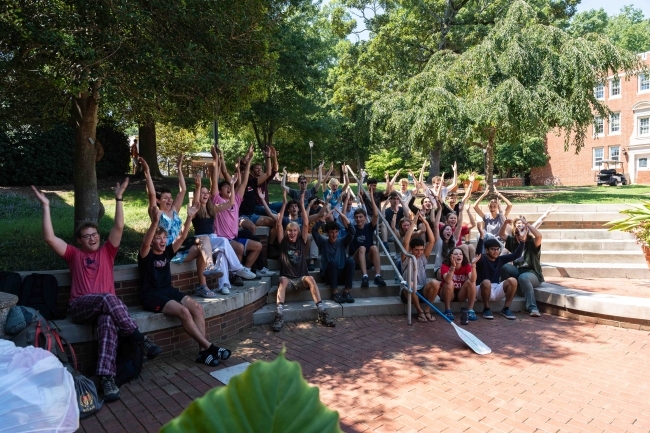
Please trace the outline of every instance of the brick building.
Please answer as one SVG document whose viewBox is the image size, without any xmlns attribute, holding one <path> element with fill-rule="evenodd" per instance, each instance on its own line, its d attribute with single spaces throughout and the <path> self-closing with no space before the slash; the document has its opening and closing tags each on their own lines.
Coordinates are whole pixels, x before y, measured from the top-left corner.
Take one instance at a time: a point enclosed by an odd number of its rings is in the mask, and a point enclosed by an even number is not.
<svg viewBox="0 0 650 433">
<path fill-rule="evenodd" d="M 531 175 L 531 182 L 534 186 L 552 183 L 566 185 L 595 185 L 595 175 L 603 165 L 603 160 L 623 161 L 623 171 L 630 183 L 643 184 L 650 184 L 650 78 L 649 74 L 627 77 L 621 73 L 609 77 L 605 85 L 601 85 L 594 89 L 597 98 L 605 101 L 613 113 L 609 119 L 595 118 L 594 124 L 588 132 L 584 147 L 576 156 L 574 147 L 564 152 L 564 137 L 551 133 L 547 135 L 546 142 L 547 152 L 550 158 L 545 167 L 533 169 Z M 639 55 L 646 65 L 650 66 L 650 51 Z"/>
</svg>

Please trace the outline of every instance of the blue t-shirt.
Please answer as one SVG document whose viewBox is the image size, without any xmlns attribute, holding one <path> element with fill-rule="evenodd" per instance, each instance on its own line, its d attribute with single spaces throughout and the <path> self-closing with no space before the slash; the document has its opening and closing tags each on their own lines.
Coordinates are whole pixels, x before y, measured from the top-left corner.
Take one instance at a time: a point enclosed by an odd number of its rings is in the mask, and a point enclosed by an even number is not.
<svg viewBox="0 0 650 433">
<path fill-rule="evenodd" d="M 362 229 L 355 225 L 355 233 L 352 241 L 349 247 L 349 254 L 353 255 L 359 247 L 363 246 L 366 248 L 366 252 L 375 244 L 373 239 L 374 233 L 376 227 L 370 222 L 366 222 Z"/>
<path fill-rule="evenodd" d="M 323 196 L 324 200 L 327 204 L 327 202 L 331 204 L 332 208 L 334 208 L 339 205 L 338 201 L 339 197 L 343 194 L 343 190 L 340 186 L 336 191 L 333 192 L 329 189 L 325 191 Z"/>
</svg>

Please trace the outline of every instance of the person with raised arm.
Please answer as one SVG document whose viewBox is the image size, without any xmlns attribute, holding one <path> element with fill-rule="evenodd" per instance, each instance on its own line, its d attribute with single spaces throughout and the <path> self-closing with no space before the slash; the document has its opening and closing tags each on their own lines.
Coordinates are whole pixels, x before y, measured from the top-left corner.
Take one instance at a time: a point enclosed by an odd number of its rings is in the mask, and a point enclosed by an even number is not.
<svg viewBox="0 0 650 433">
<path fill-rule="evenodd" d="M 172 195 L 170 190 L 163 188 L 156 192 L 148 165 L 144 159 L 140 157 L 140 164 L 144 171 L 149 202 L 149 207 L 156 206 L 162 211 L 158 224 L 168 233 L 167 240 L 168 244 L 172 244 L 180 233 L 182 223 L 178 213 L 183 203 L 186 191 L 186 185 L 182 169 L 183 154 L 177 159 L 177 167 L 179 179 L 179 193 L 172 201 Z M 195 295 L 207 298 L 213 298 L 217 295 L 205 285 L 205 277 L 221 277 L 224 273 L 213 262 L 209 239 L 204 236 L 197 236 L 181 246 L 172 260 L 173 263 L 186 263 L 196 259 L 197 272 L 200 276 L 200 285 L 194 290 Z"/>
<path fill-rule="evenodd" d="M 501 243 L 495 238 L 490 238 L 484 241 L 484 251 L 477 263 L 477 299 L 483 301 L 484 306 L 483 317 L 490 320 L 494 318 L 490 308 L 489 301 L 497 301 L 505 299 L 504 306 L 500 313 L 509 320 L 515 320 L 516 316 L 511 312 L 509 308 L 517 290 L 517 279 L 510 277 L 501 281 L 501 270 L 504 265 L 520 257 L 524 249 L 524 242 L 519 242 L 514 252 L 509 254 L 500 255 L 501 251 Z M 479 233 L 480 237 L 479 241 L 484 240 L 486 234 L 483 225 L 479 225 Z"/>
<path fill-rule="evenodd" d="M 497 239 L 500 243 L 499 233 L 500 229 L 513 207 L 512 203 L 494 187 L 496 198 L 491 200 L 488 205 L 489 215 L 484 214 L 480 207 L 481 202 L 487 195 L 489 191 L 488 187 L 483 194 L 478 198 L 474 205 L 475 212 L 484 221 L 485 239 Z M 500 197 L 506 204 L 505 214 L 501 212 Z"/>
<path fill-rule="evenodd" d="M 410 220 L 410 226 L 404 237 L 403 246 L 409 253 L 415 256 L 417 263 L 416 285 L 415 289 L 430 302 L 433 303 L 440 290 L 440 283 L 434 279 L 428 279 L 426 275 L 426 268 L 428 264 L 428 258 L 432 252 L 436 243 L 433 232 L 430 226 L 424 222 L 424 217 L 422 212 L 418 212 L 415 216 L 415 220 Z M 431 314 L 429 305 L 427 304 L 422 308 L 417 294 L 415 292 L 411 294 L 412 304 L 416 308 L 418 315 L 417 320 L 420 322 L 434 322 L 435 318 Z M 417 224 L 416 220 L 420 220 L 426 228 L 426 234 L 427 242 L 420 238 L 414 238 L 412 235 Z M 412 266 L 412 260 L 402 254 L 403 272 L 404 279 Z M 400 296 L 403 302 L 407 302 L 406 293 L 402 289 Z"/>
<path fill-rule="evenodd" d="M 541 264 L 541 246 L 543 237 L 541 232 L 536 228 L 534 224 L 529 224 L 523 216 L 514 219 L 514 229 L 510 235 L 506 235 L 506 227 L 513 222 L 507 218 L 500 231 L 500 238 L 505 241 L 505 248 L 509 250 L 514 250 L 519 244 L 524 243 L 524 251 L 521 257 L 514 260 L 512 264 L 504 264 L 501 271 L 501 279 L 515 278 L 518 284 L 518 288 L 523 294 L 526 304 L 526 308 L 530 316 L 535 317 L 539 317 L 540 313 L 536 303 L 534 288 L 539 287 L 544 280 Z"/>
<path fill-rule="evenodd" d="M 286 229 L 283 229 L 281 218 L 277 218 L 276 223 L 280 248 L 281 268 L 277 294 L 277 312 L 271 329 L 278 333 L 284 324 L 283 313 L 286 291 L 291 290 L 309 290 L 315 303 L 318 312 L 317 322 L 328 327 L 334 327 L 335 323 L 326 311 L 320 296 L 319 290 L 313 277 L 308 275 L 306 255 L 308 251 L 307 245 L 309 232 L 309 224 L 300 225 L 295 221 L 291 221 L 286 225 Z M 308 215 L 304 205 L 304 191 L 299 200 L 299 205 L 302 221 L 307 221 Z M 286 191 L 283 191 L 283 204 L 280 214 L 282 216 L 286 203 Z"/>
<path fill-rule="evenodd" d="M 75 324 L 92 324 L 96 326 L 98 341 L 98 357 L 96 373 L 101 379 L 105 402 L 111 402 L 120 398 L 120 391 L 115 382 L 118 335 L 131 336 L 141 347 L 148 359 L 152 359 L 161 353 L 161 349 L 139 331 L 137 325 L 130 316 L 126 305 L 116 296 L 113 272 L 114 262 L 121 240 L 124 228 L 123 195 L 128 183 L 128 178 L 122 183 L 117 183 L 115 191 L 116 208 L 113 228 L 110 232 L 107 240 L 102 246 L 98 225 L 89 222 L 81 224 L 74 232 L 79 247 L 71 246 L 54 234 L 51 218 L 48 198 L 33 185 L 31 187 L 42 208 L 42 226 L 44 240 L 56 254 L 66 261 L 70 270 L 71 288 L 67 313 Z"/>
<path fill-rule="evenodd" d="M 349 184 L 349 180 L 346 163 L 344 163 L 341 168 L 343 175 L 344 179 L 344 183 L 341 188 L 339 181 L 335 178 L 331 178 L 328 183 L 329 188 L 324 192 L 323 197 L 325 202 L 330 204 L 331 208 L 336 208 L 340 203 L 340 197 L 343 193 L 347 191 Z"/>
<path fill-rule="evenodd" d="M 380 258 L 379 250 L 374 243 L 374 235 L 377 225 L 379 217 L 379 212 L 375 200 L 370 199 L 371 205 L 373 212 L 371 222 L 368 222 L 368 217 L 365 211 L 361 209 L 357 209 L 354 213 L 354 219 L 356 224 L 354 228 L 355 233 L 352 241 L 349 246 L 349 255 L 353 258 L 356 265 L 362 272 L 361 288 L 365 288 L 369 287 L 369 280 L 367 272 L 368 262 L 374 267 L 375 273 L 374 284 L 380 287 L 385 287 L 386 284 L 381 275 Z"/>
<path fill-rule="evenodd" d="M 283 167 L 283 175 L 281 183 L 282 189 L 294 200 L 298 200 L 304 191 L 305 192 L 304 196 L 306 201 L 304 204 L 306 207 L 310 199 L 310 198 L 318 194 L 322 182 L 324 161 L 321 161 L 318 167 L 318 179 L 315 185 L 308 189 L 307 188 L 308 183 L 306 176 L 302 175 L 298 177 L 299 190 L 294 189 L 286 186 L 287 172 L 286 167 Z M 273 210 L 275 210 L 273 206 L 268 206 Z M 283 202 L 278 202 L 281 206 Z M 277 204 L 276 202 L 271 204 Z"/>
<path fill-rule="evenodd" d="M 149 209 L 151 224 L 144 237 L 138 256 L 138 264 L 141 280 L 141 302 L 144 309 L 157 313 L 161 313 L 178 318 L 185 331 L 199 344 L 199 352 L 195 362 L 211 366 L 217 366 L 220 360 L 224 360 L 230 358 L 231 350 L 217 347 L 208 341 L 205 336 L 205 321 L 203 308 L 193 299 L 172 286 L 171 273 L 171 261 L 187 236 L 192 220 L 198 209 L 194 206 L 188 206 L 187 217 L 181 231 L 172 244 L 168 244 L 166 230 L 158 225 L 163 211 L 152 205 Z"/>
</svg>

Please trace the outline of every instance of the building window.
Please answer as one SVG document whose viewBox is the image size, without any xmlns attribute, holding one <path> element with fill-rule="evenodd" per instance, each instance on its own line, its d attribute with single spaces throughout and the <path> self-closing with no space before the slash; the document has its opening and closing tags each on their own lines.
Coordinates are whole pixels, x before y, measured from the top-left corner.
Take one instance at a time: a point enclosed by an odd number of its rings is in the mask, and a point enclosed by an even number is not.
<svg viewBox="0 0 650 433">
<path fill-rule="evenodd" d="M 647 168 L 647 158 L 639 158 L 638 161 L 638 168 Z"/>
<path fill-rule="evenodd" d="M 594 117 L 594 136 L 604 135 L 604 122 L 602 118 L 597 116 L 598 117 Z"/>
<path fill-rule="evenodd" d="M 619 161 L 620 147 L 621 146 L 612 146 L 610 147 L 609 148 L 609 158 L 610 160 Z"/>
<path fill-rule="evenodd" d="M 602 148 L 594 148 L 593 151 L 593 167 L 600 169 L 602 164 L 603 157 L 603 153 L 604 149 Z"/>
<path fill-rule="evenodd" d="M 650 75 L 644 74 L 640 74 L 638 80 L 639 78 L 639 90 L 642 91 L 646 91 L 650 90 Z"/>
<path fill-rule="evenodd" d="M 604 99 L 604 86 L 603 84 L 599 84 L 595 87 L 594 92 L 595 98 L 600 100 L 603 99 Z"/>
<path fill-rule="evenodd" d="M 610 129 L 610 133 L 620 133 L 620 113 L 614 113 L 610 116 L 609 123 Z"/>
<path fill-rule="evenodd" d="M 621 94 L 621 90 L 620 81 L 619 77 L 611 80 L 610 85 L 610 95 L 611 97 L 620 96 Z"/>
<path fill-rule="evenodd" d="M 650 135 L 650 117 L 644 117 L 638 119 L 639 123 L 639 136 Z"/>
</svg>

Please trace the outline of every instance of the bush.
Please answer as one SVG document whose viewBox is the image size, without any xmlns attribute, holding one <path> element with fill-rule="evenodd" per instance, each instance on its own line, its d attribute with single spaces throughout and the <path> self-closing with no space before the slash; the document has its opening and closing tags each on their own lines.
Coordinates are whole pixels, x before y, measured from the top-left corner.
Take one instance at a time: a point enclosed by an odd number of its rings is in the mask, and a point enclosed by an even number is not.
<svg viewBox="0 0 650 433">
<path fill-rule="evenodd" d="M 21 185 L 58 185 L 69 184 L 73 182 L 74 144 L 74 129 L 65 124 L 59 124 L 46 131 L 33 131 L 28 127 L 16 131 L 0 132 L 0 185 L 12 186 Z M 97 136 L 104 149 L 104 156 L 97 166 L 97 177 L 101 178 L 109 176 L 122 175 L 128 172 L 130 153 L 127 136 L 111 124 L 105 124 L 97 127 Z"/>
<path fill-rule="evenodd" d="M 387 170 L 392 177 L 398 169 L 402 169 L 402 177 L 408 177 L 408 169 L 413 170 L 416 175 L 418 174 L 423 160 L 423 155 L 419 152 L 413 152 L 405 155 L 396 147 L 391 149 L 381 149 L 378 153 L 372 154 L 366 162 L 365 167 L 370 176 L 380 180 L 384 179 L 384 174 Z"/>
</svg>

